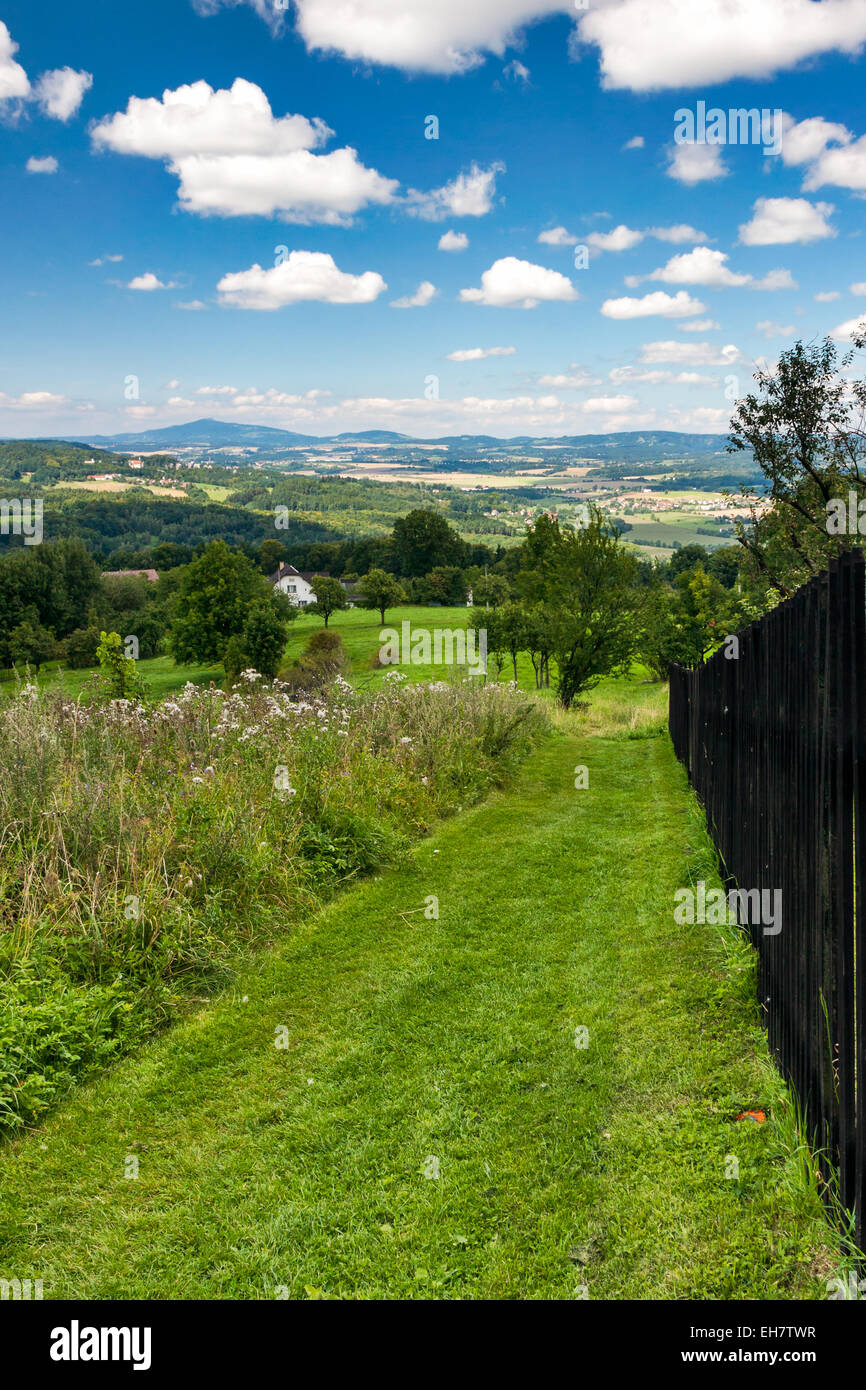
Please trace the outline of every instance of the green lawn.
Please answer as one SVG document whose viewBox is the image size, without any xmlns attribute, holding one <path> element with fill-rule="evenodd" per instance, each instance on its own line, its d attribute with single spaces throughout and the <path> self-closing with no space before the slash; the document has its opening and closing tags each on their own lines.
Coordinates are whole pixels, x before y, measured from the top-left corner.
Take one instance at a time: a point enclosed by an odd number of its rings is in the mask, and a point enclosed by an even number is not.
<svg viewBox="0 0 866 1390">
<path fill-rule="evenodd" d="M 391 668 L 378 668 L 373 664 L 381 646 L 380 633 L 386 628 L 400 630 L 403 621 L 409 621 L 413 632 L 417 629 L 467 630 L 470 610 L 466 605 L 453 607 L 409 606 L 387 610 L 384 629 L 377 612 L 358 608 L 334 612 L 329 621 L 329 630 L 340 633 L 344 648 L 351 662 L 351 679 L 355 685 L 378 685 Z M 292 661 L 300 654 L 313 632 L 322 629 L 323 618 L 302 612 L 291 626 L 286 653 L 287 661 Z M 424 664 L 400 667 L 412 681 L 425 681 L 448 678 L 449 667 Z M 518 673 L 528 678 L 519 681 L 524 688 L 535 688 L 531 664 L 527 656 L 519 662 Z"/>
<path fill-rule="evenodd" d="M 332 614 L 328 628 L 340 634 L 351 663 L 350 679 L 358 686 L 378 686 L 390 668 L 374 668 L 373 661 L 381 645 L 379 634 L 383 630 L 377 613 L 361 609 L 348 609 Z M 140 660 L 137 668 L 155 697 L 181 688 L 189 681 L 198 684 L 212 681 L 221 686 L 225 677 L 221 666 L 179 666 L 168 656 Z M 467 629 L 470 610 L 466 607 L 431 607 L 416 606 L 388 610 L 385 626 L 399 630 L 403 621 L 409 620 L 413 629 Z M 38 678 L 41 685 L 62 690 L 73 698 L 86 689 L 93 679 L 94 670 L 65 670 L 53 665 L 43 668 Z M 285 662 L 290 664 L 301 652 L 312 634 L 323 627 L 323 618 L 302 612 L 290 627 Z M 447 679 L 451 668 L 429 664 L 403 668 L 411 681 L 427 681 L 439 678 Z M 518 662 L 519 683 L 523 689 L 534 689 L 534 675 L 529 657 L 521 656 Z M 0 685 L 0 690 L 10 694 L 15 688 L 15 681 L 5 680 Z M 502 673 L 503 682 L 511 675 L 510 663 Z"/>
<path fill-rule="evenodd" d="M 564 723 L 526 763 L 515 786 L 445 824 L 414 850 L 411 862 L 351 890 L 236 982 L 232 990 L 77 1094 L 39 1130 L 0 1151 L 0 1275 L 43 1278 L 46 1298 L 230 1298 L 783 1299 L 824 1297 L 834 1260 L 820 1204 L 791 1140 L 790 1107 L 757 1022 L 752 952 L 733 932 L 673 924 L 673 895 L 691 867 L 712 880 L 707 843 L 667 738 L 576 736 Z M 735 1117 L 759 1106 L 769 1118 L 762 1126 Z M 589 767 L 589 790 L 574 790 L 576 765 Z M 438 920 L 417 910 L 436 896 Z"/>
<path fill-rule="evenodd" d="M 350 662 L 350 681 L 361 689 L 380 686 L 391 668 L 379 668 L 374 663 L 381 645 L 380 634 L 383 629 L 378 613 L 358 608 L 339 611 L 331 616 L 328 629 L 339 633 Z M 169 655 L 138 661 L 138 671 L 147 683 L 151 694 L 157 698 L 181 688 L 187 683 L 223 685 L 225 677 L 221 666 L 177 665 Z M 411 606 L 387 610 L 385 626 L 400 631 L 402 622 L 410 621 L 412 633 L 420 628 L 457 630 L 468 628 L 470 609 L 464 605 L 451 607 Z M 39 684 L 47 688 L 61 690 L 74 699 L 93 682 L 94 670 L 67 670 L 52 664 L 42 668 L 38 678 Z M 323 618 L 302 612 L 290 626 L 285 658 L 287 666 L 299 656 L 312 634 L 323 627 Z M 449 678 L 454 668 L 430 663 L 400 667 L 410 681 L 426 681 Z M 525 690 L 535 690 L 535 676 L 528 654 L 518 656 L 518 685 Z M 608 691 L 610 701 L 623 707 L 623 696 L 630 692 L 620 681 L 603 680 L 599 689 Z M 644 692 L 637 688 L 646 670 L 635 665 L 634 693 L 642 700 Z M 0 695 L 13 693 L 17 682 L 8 679 L 0 682 Z M 512 666 L 509 658 L 499 678 L 503 682 L 512 679 Z M 666 686 L 655 683 L 656 701 L 666 696 Z M 544 698 L 553 698 L 553 689 L 543 692 Z M 496 674 L 491 660 L 490 679 Z"/>
<path fill-rule="evenodd" d="M 225 678 L 222 666 L 192 666 L 178 665 L 168 655 L 138 661 L 138 670 L 147 683 L 151 694 L 158 697 L 181 688 L 189 681 L 198 684 L 206 684 L 211 680 L 220 686 Z M 39 684 L 47 689 L 56 689 L 73 698 L 85 691 L 92 682 L 96 673 L 96 669 L 72 670 L 53 665 L 42 668 L 38 677 Z M 0 691 L 10 694 L 16 689 L 16 681 L 6 680 L 0 684 Z"/>
</svg>

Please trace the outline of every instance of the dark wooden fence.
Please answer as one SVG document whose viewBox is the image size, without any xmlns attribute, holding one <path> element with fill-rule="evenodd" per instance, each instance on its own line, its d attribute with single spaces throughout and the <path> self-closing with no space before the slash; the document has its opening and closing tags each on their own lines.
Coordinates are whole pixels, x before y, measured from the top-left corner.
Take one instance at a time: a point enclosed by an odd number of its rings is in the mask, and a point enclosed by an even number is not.
<svg viewBox="0 0 866 1390">
<path fill-rule="evenodd" d="M 726 656 L 724 647 L 695 669 L 671 666 L 669 727 L 674 746 L 704 807 L 729 888 L 782 890 L 781 930 L 775 936 L 754 922 L 746 926 L 759 956 L 759 995 L 771 1048 L 800 1100 L 811 1139 L 837 1165 L 842 1203 L 855 1214 L 857 1244 L 863 1249 L 866 1208 L 866 853 L 862 818 L 866 802 L 866 604 L 863 554 L 855 550 L 831 562 L 828 569 L 759 621 L 738 634 L 739 656 Z"/>
</svg>

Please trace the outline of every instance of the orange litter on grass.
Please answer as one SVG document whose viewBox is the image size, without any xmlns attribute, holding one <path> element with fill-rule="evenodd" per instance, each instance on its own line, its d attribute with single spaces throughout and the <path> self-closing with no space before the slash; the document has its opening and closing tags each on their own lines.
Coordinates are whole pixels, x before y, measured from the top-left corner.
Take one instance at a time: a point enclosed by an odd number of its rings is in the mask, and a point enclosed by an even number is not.
<svg viewBox="0 0 866 1390">
<path fill-rule="evenodd" d="M 761 1110 L 743 1111 L 735 1118 L 739 1121 L 750 1119 L 756 1123 L 761 1124 L 765 1123 L 765 1113 Z"/>
</svg>

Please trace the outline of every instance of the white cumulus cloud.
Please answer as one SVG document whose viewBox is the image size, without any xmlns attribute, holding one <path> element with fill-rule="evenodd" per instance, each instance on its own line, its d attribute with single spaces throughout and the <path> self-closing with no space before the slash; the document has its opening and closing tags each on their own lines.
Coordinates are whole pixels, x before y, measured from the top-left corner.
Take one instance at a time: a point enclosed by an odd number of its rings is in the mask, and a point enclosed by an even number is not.
<svg viewBox="0 0 866 1390">
<path fill-rule="evenodd" d="M 0 20 L 0 102 L 10 100 L 27 98 L 30 93 L 30 83 L 25 69 L 15 60 L 14 56 L 19 46 L 13 41 L 9 30 L 5 23 Z"/>
<path fill-rule="evenodd" d="M 485 169 L 473 163 L 468 173 L 461 173 L 451 182 L 439 188 L 425 192 L 413 189 L 409 190 L 407 196 L 407 208 L 410 213 L 426 220 L 435 221 L 443 220 L 447 217 L 478 217 L 488 214 L 493 206 L 496 176 L 505 170 L 504 164 L 498 162 Z"/>
<path fill-rule="evenodd" d="M 755 330 L 767 339 L 778 337 L 788 337 L 794 332 L 794 325 L 783 325 L 777 322 L 770 320 L 762 320 L 755 324 Z"/>
<path fill-rule="evenodd" d="M 335 304 L 357 304 L 373 302 L 388 286 L 378 272 L 367 271 L 357 276 L 339 270 L 330 254 L 295 250 L 279 265 L 266 269 L 257 264 L 244 271 L 223 275 L 217 286 L 221 302 L 228 306 L 268 311 L 303 301 L 315 300 Z"/>
<path fill-rule="evenodd" d="M 557 226 L 543 231 L 537 237 L 538 243 L 554 246 L 571 246 L 577 244 L 577 237 L 570 234 L 564 226 Z"/>
<path fill-rule="evenodd" d="M 437 245 L 439 250 L 450 252 L 458 252 L 466 249 L 469 244 L 469 238 L 465 233 L 448 230 L 440 238 Z"/>
<path fill-rule="evenodd" d="M 706 342 L 686 342 L 674 340 L 657 340 L 642 345 L 640 357 L 643 363 L 654 364 L 658 363 L 691 366 L 723 366 L 732 364 L 740 360 L 740 352 L 732 343 L 721 348 Z"/>
<path fill-rule="evenodd" d="M 27 161 L 26 166 L 26 170 L 31 173 L 38 173 L 51 174 L 56 173 L 59 167 L 57 159 L 53 156 L 41 157 L 32 156 Z"/>
<path fill-rule="evenodd" d="M 578 292 L 570 280 L 559 272 L 513 257 L 506 257 L 498 260 L 481 275 L 481 288 L 465 288 L 460 291 L 460 300 L 496 307 L 509 307 L 534 308 L 540 301 L 572 301 L 578 299 Z"/>
<path fill-rule="evenodd" d="M 836 326 L 831 332 L 830 336 L 837 340 L 848 341 L 852 341 L 854 332 L 859 328 L 866 329 L 866 308 L 863 313 Z"/>
<path fill-rule="evenodd" d="M 589 234 L 586 239 L 589 246 L 596 250 L 614 252 L 624 251 L 630 249 L 638 244 L 643 240 L 645 232 L 629 228 L 626 224 L 621 224 L 606 233 L 594 232 Z"/>
<path fill-rule="evenodd" d="M 690 143 L 674 144 L 670 150 L 670 157 L 667 172 L 669 176 L 686 185 L 692 186 L 700 182 L 713 180 L 726 176 L 729 171 L 722 157 L 722 147 L 717 145 Z"/>
<path fill-rule="evenodd" d="M 500 57 L 522 28 L 537 19 L 557 13 L 574 14 L 574 7 L 565 0 L 474 0 L 468 4 L 463 0 L 353 0 L 296 0 L 298 29 L 309 49 L 338 53 L 347 58 L 398 67 L 408 71 L 424 71 L 442 74 L 463 73 L 479 65 L 489 53 Z"/>
<path fill-rule="evenodd" d="M 39 79 L 34 90 L 34 95 L 44 113 L 53 118 L 66 122 L 79 111 L 85 93 L 91 88 L 93 81 L 92 75 L 85 71 L 76 71 L 68 67 L 45 72 Z"/>
<path fill-rule="evenodd" d="M 448 360 L 458 362 L 465 362 L 484 359 L 490 357 L 501 357 L 513 355 L 516 351 L 515 346 L 495 346 L 488 348 L 477 348 L 456 350 L 446 355 Z"/>
<path fill-rule="evenodd" d="M 176 284 L 172 282 L 162 282 L 154 272 L 147 272 L 134 278 L 126 285 L 128 289 L 139 291 L 152 291 L 176 288 Z"/>
<path fill-rule="evenodd" d="M 579 37 L 600 47 L 603 85 L 639 91 L 721 84 L 737 77 L 763 78 L 826 52 L 858 53 L 866 39 L 866 4 L 861 0 L 604 0 L 593 4 L 580 20 Z"/>
<path fill-rule="evenodd" d="M 657 291 L 649 293 L 640 298 L 626 297 L 606 300 L 602 305 L 601 312 L 604 316 L 614 319 L 625 320 L 650 316 L 674 317 L 688 317 L 705 312 L 706 306 L 700 301 L 690 296 L 682 289 L 672 296 L 663 291 Z"/>
<path fill-rule="evenodd" d="M 265 93 L 255 84 L 238 78 L 228 90 L 215 90 L 203 81 L 164 92 L 162 98 L 130 98 L 126 109 L 96 124 L 90 132 L 95 147 L 162 160 L 179 180 L 179 204 L 184 210 L 205 216 L 277 216 L 288 222 L 348 225 L 355 214 L 368 205 L 392 203 L 399 184 L 362 164 L 355 150 L 347 146 L 322 155 L 313 152 L 333 134 L 323 121 L 299 115 L 274 116 Z"/>
<path fill-rule="evenodd" d="M 422 281 L 413 295 L 400 298 L 391 302 L 391 307 L 402 309 L 425 307 L 431 302 L 438 292 L 435 286 L 430 281 Z"/>
<path fill-rule="evenodd" d="M 832 204 L 824 202 L 814 204 L 803 198 L 758 198 L 754 204 L 753 215 L 749 222 L 740 226 L 739 239 L 745 245 L 804 244 L 836 235 L 835 231 L 826 219 L 835 211 Z"/>
</svg>

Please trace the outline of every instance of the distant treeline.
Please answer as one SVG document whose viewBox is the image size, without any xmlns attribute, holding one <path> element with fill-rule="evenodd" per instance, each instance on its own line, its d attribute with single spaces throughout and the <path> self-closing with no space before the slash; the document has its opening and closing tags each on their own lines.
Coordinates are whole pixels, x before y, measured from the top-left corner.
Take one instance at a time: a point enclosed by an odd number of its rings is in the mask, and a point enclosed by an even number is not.
<svg viewBox="0 0 866 1390">
<path fill-rule="evenodd" d="M 49 496 L 44 499 L 43 523 L 45 540 L 78 536 L 89 550 L 107 559 L 114 557 L 112 568 L 138 567 L 147 563 L 142 557 L 134 566 L 129 563 L 129 556 L 146 557 L 153 548 L 168 543 L 194 550 L 219 537 L 233 546 L 257 548 L 263 540 L 279 536 L 294 544 L 338 538 L 338 532 L 316 521 L 288 516 L 286 529 L 276 533 L 273 517 L 235 506 L 184 499 L 158 498 L 144 488 L 113 496 L 87 494 L 59 499 Z M 0 537 L 0 547 L 15 548 L 23 545 L 23 537 L 12 534 Z"/>
</svg>

